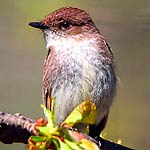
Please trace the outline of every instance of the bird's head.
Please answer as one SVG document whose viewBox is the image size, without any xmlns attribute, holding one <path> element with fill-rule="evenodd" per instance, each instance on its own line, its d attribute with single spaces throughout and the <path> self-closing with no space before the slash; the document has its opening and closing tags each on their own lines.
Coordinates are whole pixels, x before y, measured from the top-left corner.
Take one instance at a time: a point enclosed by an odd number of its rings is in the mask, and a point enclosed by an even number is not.
<svg viewBox="0 0 150 150">
<path fill-rule="evenodd" d="M 66 38 L 73 38 L 77 40 L 88 38 L 92 38 L 90 37 L 93 36 L 93 33 L 97 33 L 99 32 L 88 13 L 85 11 L 77 8 L 67 7 L 63 7 L 47 15 L 42 21 L 38 22 L 30 22 L 29 25 L 33 27 L 38 28 L 42 30 L 44 34 L 44 37 L 47 43 L 48 43 L 54 39 L 56 40 L 63 37 Z"/>
</svg>

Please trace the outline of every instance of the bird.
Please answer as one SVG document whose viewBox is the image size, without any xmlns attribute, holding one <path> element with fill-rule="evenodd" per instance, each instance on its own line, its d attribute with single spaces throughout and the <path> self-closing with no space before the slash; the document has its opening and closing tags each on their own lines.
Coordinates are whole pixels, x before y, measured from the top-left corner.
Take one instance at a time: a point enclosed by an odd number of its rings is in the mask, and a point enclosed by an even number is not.
<svg viewBox="0 0 150 150">
<path fill-rule="evenodd" d="M 114 98 L 116 91 L 116 82 L 115 63 L 113 53 L 111 48 L 107 41 L 96 26 L 89 14 L 86 11 L 79 8 L 69 7 L 63 7 L 50 13 L 41 21 L 30 22 L 29 25 L 33 27 L 41 30 L 46 43 L 47 54 L 45 58 L 43 70 L 42 95 L 44 105 L 49 109 L 51 109 L 51 98 L 54 97 L 56 98 L 55 110 L 56 124 L 58 125 L 63 122 L 74 108 L 87 99 L 96 105 L 96 110 L 97 114 L 95 122 L 93 125 L 89 125 L 89 135 L 94 138 L 98 137 L 106 125 L 108 117 Z M 77 126 L 77 130 L 81 131 L 86 127 L 82 124 Z"/>
</svg>

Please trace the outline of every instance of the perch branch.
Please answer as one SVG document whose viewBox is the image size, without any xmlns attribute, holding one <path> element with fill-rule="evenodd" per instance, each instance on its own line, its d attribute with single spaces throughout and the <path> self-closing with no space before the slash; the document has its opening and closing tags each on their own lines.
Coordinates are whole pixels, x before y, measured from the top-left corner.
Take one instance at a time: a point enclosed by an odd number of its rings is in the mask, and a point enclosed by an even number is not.
<svg viewBox="0 0 150 150">
<path fill-rule="evenodd" d="M 12 114 L 1 112 L 0 113 L 0 141 L 3 143 L 7 144 L 18 143 L 22 143 L 27 144 L 28 142 L 28 138 L 32 135 L 38 135 L 34 127 L 35 127 L 35 120 L 26 117 L 18 113 Z M 134 150 L 127 147 L 111 142 L 101 138 L 96 139 L 96 140 L 98 144 L 99 143 L 101 150 Z"/>
<path fill-rule="evenodd" d="M 23 143 L 27 144 L 28 139 L 31 134 L 36 134 L 36 130 L 35 132 L 34 127 L 35 120 L 33 120 L 22 115 L 18 113 L 13 114 L 13 115 L 8 113 L 0 112 L 0 141 L 6 144 L 11 144 L 15 142 L 22 143 Z"/>
</svg>

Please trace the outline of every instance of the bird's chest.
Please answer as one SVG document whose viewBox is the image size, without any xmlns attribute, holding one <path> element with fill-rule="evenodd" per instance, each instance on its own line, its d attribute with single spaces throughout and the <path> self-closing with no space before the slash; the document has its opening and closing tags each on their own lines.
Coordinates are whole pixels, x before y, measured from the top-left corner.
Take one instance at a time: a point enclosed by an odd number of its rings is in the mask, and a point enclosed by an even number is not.
<svg viewBox="0 0 150 150">
<path fill-rule="evenodd" d="M 43 95 L 45 96 L 48 89 L 50 97 L 56 97 L 56 107 L 55 105 L 56 113 L 56 118 L 59 118 L 58 123 L 62 121 L 76 106 L 84 100 L 88 99 L 95 103 L 98 109 L 101 113 L 101 117 L 98 118 L 101 119 L 105 113 L 109 108 L 111 104 L 113 91 L 114 77 L 111 66 L 108 65 L 106 60 L 103 59 L 98 51 L 93 45 L 92 43 L 85 43 L 79 44 L 67 41 L 67 44 L 56 43 L 54 48 L 52 47 L 46 58 L 44 66 L 43 89 Z"/>
<path fill-rule="evenodd" d="M 99 66 L 101 65 L 100 58 L 98 58 L 98 53 L 96 53 L 96 50 L 80 46 L 75 47 L 70 47 L 64 48 L 66 47 L 61 47 L 59 51 L 55 50 L 55 51 L 52 50 L 49 54 L 45 62 L 44 76 L 43 80 L 44 84 L 48 84 L 46 85 L 52 88 L 52 95 L 55 96 L 61 93 L 62 97 L 66 97 L 66 92 L 71 93 L 72 91 L 72 94 L 68 94 L 68 97 L 74 97 L 72 96 L 81 97 L 88 95 L 92 92 L 93 88 L 93 84 L 98 84 L 98 79 L 97 77 L 100 72 Z"/>
</svg>

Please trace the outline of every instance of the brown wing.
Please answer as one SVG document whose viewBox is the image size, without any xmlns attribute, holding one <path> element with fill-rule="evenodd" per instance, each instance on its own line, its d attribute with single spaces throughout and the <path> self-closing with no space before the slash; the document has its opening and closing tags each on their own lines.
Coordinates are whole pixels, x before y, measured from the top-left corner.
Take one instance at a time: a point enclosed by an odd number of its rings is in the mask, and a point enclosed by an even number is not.
<svg viewBox="0 0 150 150">
<path fill-rule="evenodd" d="M 45 59 L 44 66 L 43 84 L 42 86 L 43 102 L 46 107 L 51 110 L 51 100 L 52 92 L 53 88 L 52 90 L 53 85 L 57 79 L 57 77 L 59 73 L 59 68 L 60 68 L 58 63 L 57 60 L 57 55 L 54 49 L 52 48 L 48 50 L 48 53 Z"/>
<path fill-rule="evenodd" d="M 47 109 L 51 110 L 51 90 L 47 89 L 46 88 L 46 93 L 44 95 L 44 104 Z"/>
<path fill-rule="evenodd" d="M 106 59 L 107 59 L 108 62 L 113 63 L 114 63 L 114 58 L 112 50 L 107 41 L 103 36 L 100 36 L 99 40 L 100 44 L 99 42 L 100 48 L 100 52 L 101 56 L 102 56 Z"/>
<path fill-rule="evenodd" d="M 50 58 L 51 60 L 50 55 L 50 51 L 51 51 L 49 48 L 48 53 L 45 59 L 44 64 L 44 70 L 43 81 L 42 90 L 43 98 L 43 102 L 46 108 L 50 109 L 51 111 L 51 93 L 52 89 L 50 87 L 50 79 L 49 75 L 50 67 L 49 69 Z"/>
</svg>

